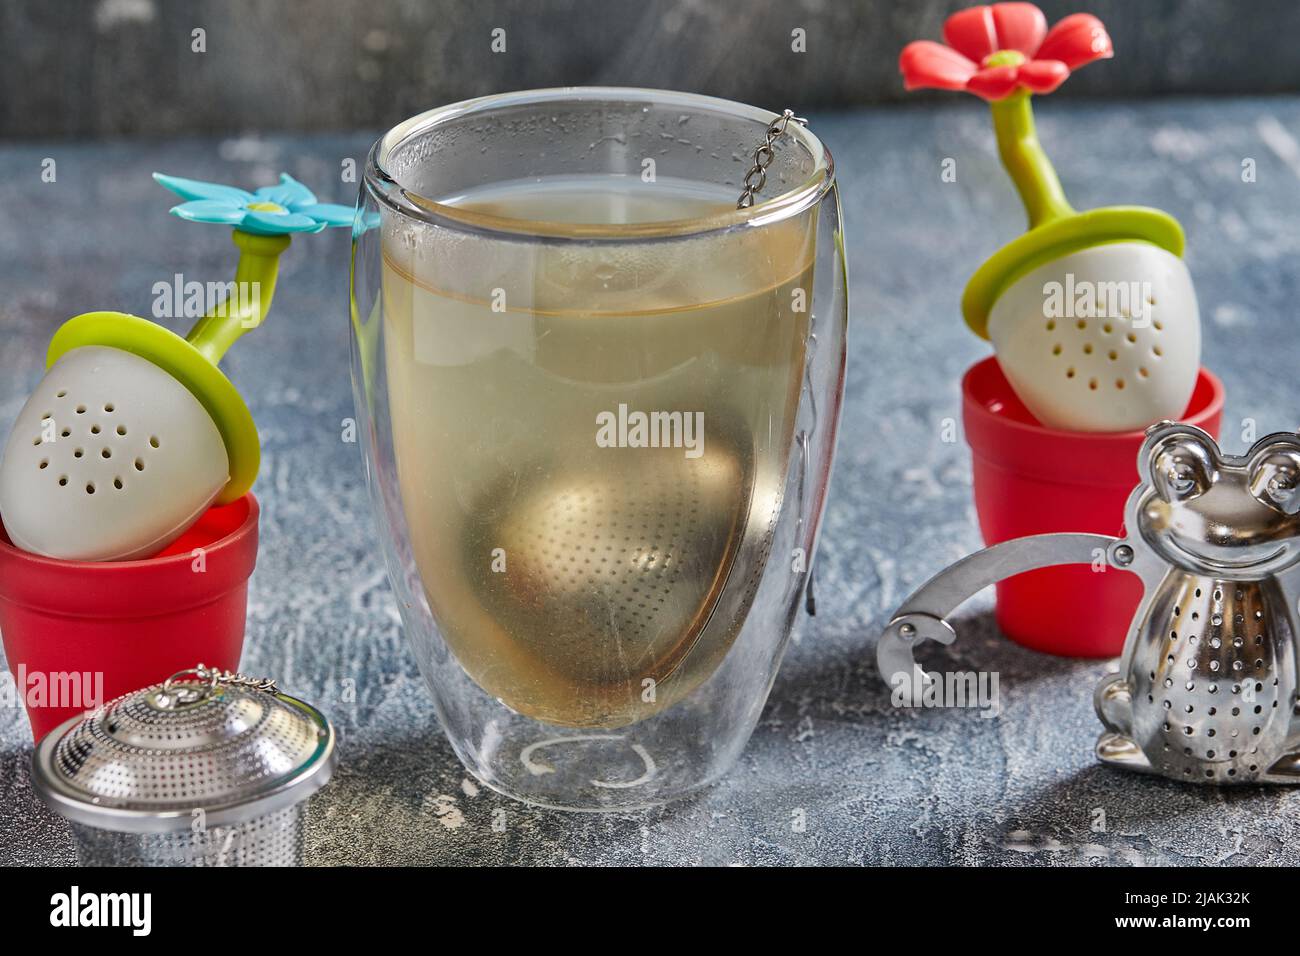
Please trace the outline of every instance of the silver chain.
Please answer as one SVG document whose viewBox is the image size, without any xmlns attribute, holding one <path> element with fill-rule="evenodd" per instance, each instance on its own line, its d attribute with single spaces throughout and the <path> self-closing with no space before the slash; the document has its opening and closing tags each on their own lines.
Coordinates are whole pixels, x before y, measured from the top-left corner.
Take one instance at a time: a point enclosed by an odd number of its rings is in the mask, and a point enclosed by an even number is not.
<svg viewBox="0 0 1300 956">
<path fill-rule="evenodd" d="M 201 663 L 196 667 L 180 671 L 168 677 L 154 697 L 158 705 L 166 708 L 195 703 L 208 698 L 221 685 L 243 687 L 273 693 L 277 692 L 276 680 L 268 678 L 253 678 L 230 671 L 207 667 Z M 197 688 L 191 683 L 181 684 L 182 679 L 195 676 L 205 683 Z"/>
<path fill-rule="evenodd" d="M 802 126 L 807 124 L 807 120 L 797 116 L 789 109 L 785 109 L 782 114 L 769 125 L 766 131 L 765 141 L 754 150 L 753 163 L 743 179 L 743 189 L 737 203 L 736 209 L 746 209 L 753 205 L 755 194 L 762 190 L 766 183 L 767 177 L 766 170 L 775 158 L 774 145 L 777 139 L 785 133 L 790 122 L 795 122 Z"/>
</svg>

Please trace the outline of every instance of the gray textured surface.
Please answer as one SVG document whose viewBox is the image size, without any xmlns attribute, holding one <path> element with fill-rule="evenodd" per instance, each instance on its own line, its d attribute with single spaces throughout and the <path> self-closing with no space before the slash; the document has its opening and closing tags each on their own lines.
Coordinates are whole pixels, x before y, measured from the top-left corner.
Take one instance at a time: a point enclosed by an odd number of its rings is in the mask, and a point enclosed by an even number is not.
<svg viewBox="0 0 1300 956">
<path fill-rule="evenodd" d="M 896 100 L 904 95 L 896 64 L 900 49 L 911 39 L 940 39 L 944 17 L 972 0 L 412 0 L 168 0 L 8 0 L 0 9 L 0 89 L 22 92 L 0 99 L 0 136 L 106 136 L 261 129 L 344 130 L 390 124 L 441 103 L 501 90 L 579 84 L 619 84 L 683 89 L 798 110 Z M 1039 0 L 1050 22 L 1083 8 L 1103 17 L 1119 52 L 1117 60 L 1087 67 L 1064 86 L 1061 96 L 1175 93 L 1253 93 L 1300 90 L 1300 58 L 1294 55 L 1294 39 L 1300 31 L 1300 6 L 1289 0 Z M 191 32 L 206 30 L 206 52 L 192 53 Z M 806 53 L 793 53 L 791 32 L 805 30 Z M 494 29 L 505 30 L 505 53 L 490 49 Z"/>
<path fill-rule="evenodd" d="M 1091 689 L 1107 665 L 1050 658 L 1014 647 L 995 634 L 986 595 L 963 612 L 952 659 L 960 666 L 1001 672 L 1004 713 L 989 721 L 972 711 L 895 711 L 873 665 L 873 632 L 911 588 L 977 544 L 965 446 L 941 441 L 943 419 L 959 418 L 957 378 L 987 348 L 964 329 L 955 306 L 966 273 L 1022 225 L 1010 188 L 996 164 L 986 113 L 972 101 L 940 109 L 897 109 L 811 116 L 840 163 L 853 299 L 850 375 L 836 475 L 819 561 L 819 616 L 802 624 L 754 737 L 730 777 L 698 798 L 658 811 L 606 817 L 531 810 L 470 784 L 438 730 L 401 634 L 376 547 L 357 447 L 339 442 L 340 420 L 352 414 L 346 367 L 346 236 L 332 234 L 296 243 L 286 257 L 276 309 L 254 347 L 236 346 L 227 369 L 248 395 L 264 440 L 262 556 L 253 581 L 245 670 L 271 674 L 330 713 L 342 731 L 342 769 L 314 805 L 308 852 L 315 863 L 814 863 L 959 864 L 1296 863 L 1300 858 L 1300 791 L 1217 791 L 1130 776 L 1094 765 Z M 1263 430 L 1300 425 L 1295 303 L 1300 297 L 1300 99 L 1159 104 L 1041 104 L 1040 129 L 1077 206 L 1139 200 L 1169 209 L 1188 227 L 1190 265 L 1202 299 L 1208 362 L 1226 381 L 1225 446 L 1238 451 L 1238 421 L 1254 416 Z M 224 278 L 234 262 L 226 233 L 166 218 L 167 197 L 147 177 L 154 168 L 224 181 L 260 184 L 283 167 L 330 199 L 349 199 L 351 186 L 334 185 L 341 157 L 361 155 L 369 136 L 90 146 L 11 145 L 0 149 L 0 371 L 0 421 L 9 422 L 37 377 L 46 339 L 63 318 L 95 306 L 149 312 L 151 283 L 177 273 Z M 24 715 L 0 710 L 0 862 L 70 861 L 67 829 L 36 804 L 26 777 L 31 747 Z M 45 155 L 58 158 L 59 183 L 41 185 L 38 164 Z M 957 183 L 939 182 L 942 158 L 957 159 Z M 1090 831 L 1095 807 L 1106 810 L 1107 833 Z M 1240 181 L 1246 157 L 1256 161 L 1257 183 Z M 808 826 L 796 833 L 792 814 L 803 808 Z M 346 682 L 355 682 L 356 703 L 343 702 Z M 505 832 L 491 828 L 497 810 L 504 811 Z"/>
</svg>

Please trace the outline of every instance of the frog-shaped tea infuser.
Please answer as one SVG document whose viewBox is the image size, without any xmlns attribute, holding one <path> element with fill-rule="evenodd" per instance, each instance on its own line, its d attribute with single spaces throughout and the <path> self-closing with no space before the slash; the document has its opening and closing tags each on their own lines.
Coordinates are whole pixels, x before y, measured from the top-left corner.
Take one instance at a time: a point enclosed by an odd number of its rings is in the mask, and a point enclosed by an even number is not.
<svg viewBox="0 0 1300 956">
<path fill-rule="evenodd" d="M 1138 459 L 1139 482 L 1125 506 L 1126 538 L 1089 534 L 1051 534 L 1012 539 L 967 557 L 930 580 L 902 605 L 881 636 L 876 656 L 882 675 L 907 696 L 919 692 L 928 679 L 912 657 L 915 646 L 928 639 L 949 645 L 957 636 L 946 618 L 964 600 L 997 581 L 1028 570 L 1062 564 L 1093 564 L 1098 572 L 1128 571 L 1140 577 L 1145 591 L 1125 641 L 1119 672 L 1108 675 L 1095 691 L 1095 706 L 1105 728 L 1095 748 L 1103 762 L 1174 779 L 1216 784 L 1300 782 L 1300 719 L 1295 715 L 1297 600 L 1300 595 L 1300 434 L 1278 433 L 1262 438 L 1243 456 L 1224 455 L 1207 432 L 1190 425 L 1162 422 L 1149 428 Z"/>
</svg>

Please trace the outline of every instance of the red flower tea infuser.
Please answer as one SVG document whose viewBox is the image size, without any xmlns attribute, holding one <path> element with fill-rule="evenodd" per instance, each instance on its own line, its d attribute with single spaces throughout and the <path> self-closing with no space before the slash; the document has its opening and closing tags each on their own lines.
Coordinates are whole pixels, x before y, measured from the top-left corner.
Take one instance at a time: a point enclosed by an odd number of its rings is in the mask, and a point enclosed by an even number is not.
<svg viewBox="0 0 1300 956">
<path fill-rule="evenodd" d="M 1086 12 L 1069 15 L 1049 30 L 1043 13 L 1030 3 L 1001 3 L 962 10 L 945 21 L 944 44 L 922 40 L 906 46 L 899 63 L 908 89 L 932 88 L 972 92 L 989 102 L 999 155 L 1023 202 L 1030 229 L 992 255 L 970 278 L 961 301 L 965 320 L 975 333 L 992 341 L 997 354 L 972 366 L 962 380 L 963 422 L 973 456 L 973 491 L 982 534 L 987 545 L 1029 535 L 1067 531 L 1115 535 L 1121 531 L 1125 498 L 1139 478 L 1135 465 L 1146 426 L 1157 420 L 1183 418 L 1217 437 L 1223 402 L 1223 385 L 1199 364 L 1200 328 L 1195 292 L 1181 256 L 1185 240 L 1178 222 L 1160 209 L 1120 205 L 1079 212 L 1071 206 L 1035 131 L 1031 97 L 1055 91 L 1075 69 L 1113 55 L 1113 44 L 1101 21 Z M 1089 568 L 1074 566 L 1031 571 L 998 582 L 996 615 L 1001 631 L 1020 644 L 1059 655 L 1101 657 L 1118 655 L 1141 592 L 1130 574 L 1093 574 Z"/>
<path fill-rule="evenodd" d="M 1043 425 L 1086 432 L 1127 432 L 1184 413 L 1197 381 L 1200 347 L 1200 324 L 1195 292 L 1182 258 L 1184 233 L 1176 220 L 1160 210 L 1138 206 L 1114 206 L 1078 212 L 1069 204 L 1057 174 L 1038 140 L 1031 105 L 1031 96 L 1053 92 L 1078 67 L 1113 55 L 1112 43 L 1101 21 L 1086 12 L 1068 16 L 1049 31 L 1043 13 L 1033 4 L 1016 2 L 968 8 L 949 17 L 943 30 L 947 45 L 925 40 L 909 44 L 900 55 L 900 67 L 908 90 L 926 87 L 970 91 L 989 102 L 1001 160 L 1017 189 L 1028 216 L 1029 231 L 994 254 L 971 276 L 961 301 L 965 319 L 975 333 L 992 341 L 1000 364 L 1017 395 Z"/>
</svg>

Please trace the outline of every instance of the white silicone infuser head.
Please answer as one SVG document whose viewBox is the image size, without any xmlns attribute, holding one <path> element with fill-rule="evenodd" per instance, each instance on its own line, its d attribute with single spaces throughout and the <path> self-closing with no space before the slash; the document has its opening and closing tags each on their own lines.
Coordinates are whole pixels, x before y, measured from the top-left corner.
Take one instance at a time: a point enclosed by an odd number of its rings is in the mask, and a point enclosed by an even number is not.
<svg viewBox="0 0 1300 956">
<path fill-rule="evenodd" d="M 220 432 L 200 402 L 169 373 L 143 358 L 116 348 L 88 346 L 71 350 L 53 365 L 17 418 L 0 469 L 0 505 L 12 544 L 39 555 L 80 560 L 127 560 L 147 556 L 168 545 L 212 503 L 230 479 L 229 459 Z"/>
<path fill-rule="evenodd" d="M 188 200 L 171 211 L 182 218 L 237 226 L 232 237 L 240 252 L 233 293 L 198 321 L 186 339 L 137 316 L 112 312 L 87 313 L 65 322 L 50 342 L 46 374 L 18 415 L 0 461 L 0 518 L 14 546 L 55 559 L 95 561 L 147 558 L 173 542 L 214 503 L 232 502 L 247 492 L 257 473 L 260 454 L 256 428 L 244 402 L 217 366 L 230 344 L 263 321 L 274 294 L 278 262 L 292 232 L 318 232 L 330 225 L 352 225 L 352 209 L 318 202 L 310 190 L 283 174 L 280 185 L 250 193 L 228 187 L 154 174 L 160 183 Z"/>
<path fill-rule="evenodd" d="M 1180 258 L 1148 242 L 1118 242 L 1082 249 L 1032 270 L 1008 286 L 993 305 L 986 326 L 1001 367 L 1018 396 L 1044 426 L 1077 431 L 1127 431 L 1145 428 L 1150 422 L 1182 414 L 1191 398 L 1199 370 L 1200 330 L 1197 300 L 1188 270 Z"/>
</svg>

